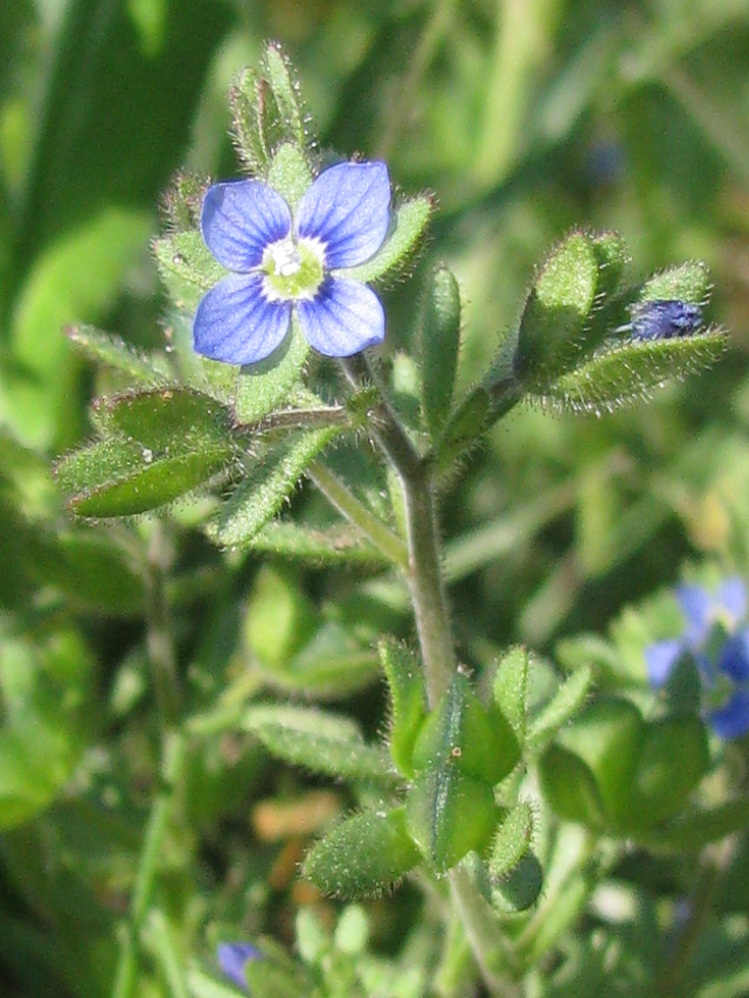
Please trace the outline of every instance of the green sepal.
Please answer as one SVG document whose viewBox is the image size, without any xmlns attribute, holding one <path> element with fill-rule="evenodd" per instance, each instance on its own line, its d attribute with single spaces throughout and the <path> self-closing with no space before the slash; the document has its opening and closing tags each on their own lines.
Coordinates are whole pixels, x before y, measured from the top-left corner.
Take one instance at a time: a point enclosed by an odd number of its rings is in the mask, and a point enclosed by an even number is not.
<svg viewBox="0 0 749 998">
<path fill-rule="evenodd" d="M 596 412 L 612 411 L 624 404 L 651 397 L 653 391 L 669 381 L 682 379 L 689 374 L 715 363 L 726 350 L 726 337 L 717 330 L 709 330 L 689 337 L 650 340 L 630 341 L 594 357 L 573 371 L 565 374 L 545 386 L 540 394 L 545 402 L 557 408 L 581 412 Z"/>
<path fill-rule="evenodd" d="M 171 233 L 192 231 L 199 228 L 203 200 L 208 184 L 207 180 L 200 176 L 189 172 L 180 171 L 173 178 L 163 197 L 162 204 L 164 220 L 164 228 Z"/>
<path fill-rule="evenodd" d="M 639 295 L 639 301 L 670 300 L 679 300 L 700 305 L 704 303 L 709 294 L 711 286 L 709 270 L 703 261 L 689 261 L 668 269 L 652 277 L 642 285 Z"/>
<path fill-rule="evenodd" d="M 90 325 L 77 325 L 65 328 L 67 337 L 77 350 L 90 360 L 105 365 L 137 382 L 146 384 L 166 379 L 171 376 L 170 368 L 165 355 L 140 351 L 115 335 L 103 332 Z"/>
<path fill-rule="evenodd" d="M 447 419 L 452 403 L 460 343 L 461 308 L 459 288 L 455 278 L 446 266 L 439 266 L 429 275 L 417 322 L 417 338 L 421 377 L 421 407 L 423 420 L 432 438 L 437 438 Z"/>
<path fill-rule="evenodd" d="M 528 801 L 521 801 L 505 811 L 504 815 L 494 837 L 488 861 L 488 867 L 492 878 L 496 881 L 508 875 L 517 865 L 531 847 L 535 825 L 533 808 Z"/>
<path fill-rule="evenodd" d="M 107 434 L 121 434 L 130 441 L 135 441 L 155 452 L 168 454 L 173 452 L 230 447 L 230 415 L 228 410 L 214 399 L 188 388 L 166 387 L 138 393 L 130 393 L 97 399 L 93 405 L 96 420 L 100 428 Z"/>
<path fill-rule="evenodd" d="M 365 811 L 346 818 L 313 847 L 307 855 L 302 868 L 303 875 L 325 894 L 352 900 L 378 895 L 389 889 L 403 877 L 420 860 L 420 854 L 406 829 L 405 808 L 401 807 L 387 812 Z"/>
<path fill-rule="evenodd" d="M 544 798 L 558 817 L 564 820 L 583 824 L 595 828 L 604 828 L 606 821 L 603 804 L 595 779 L 589 767 L 574 753 L 552 742 L 539 759 L 539 774 L 542 793 Z"/>
<path fill-rule="evenodd" d="M 413 765 L 416 771 L 442 766 L 448 760 L 466 775 L 493 786 L 508 775 L 520 759 L 520 745 L 510 724 L 497 709 L 484 707 L 465 675 L 457 672 L 442 702 L 427 718 L 422 727 L 414 748 Z"/>
<path fill-rule="evenodd" d="M 67 494 L 67 508 L 77 515 L 95 518 L 106 518 L 136 515 L 166 505 L 202 485 L 235 462 L 236 456 L 231 440 L 199 446 L 193 437 L 194 450 L 184 449 L 177 445 L 169 451 L 160 454 L 133 440 L 111 438 L 88 446 L 66 455 L 55 465 L 55 473 L 61 490 Z"/>
<path fill-rule="evenodd" d="M 161 278 L 175 307 L 182 312 L 192 315 L 205 293 L 230 273 L 213 256 L 207 246 L 200 231 L 195 229 L 157 238 L 152 245 Z"/>
<path fill-rule="evenodd" d="M 408 777 L 414 774 L 413 755 L 415 742 L 426 716 L 426 692 L 423 672 L 417 656 L 409 647 L 391 638 L 383 638 L 379 644 L 379 653 L 390 696 L 390 720 L 389 743 L 390 753 L 394 763 L 402 774 Z"/>
<path fill-rule="evenodd" d="M 277 514 L 296 488 L 305 470 L 313 459 L 340 431 L 334 428 L 326 428 L 295 435 L 285 440 L 267 454 L 253 467 L 230 497 L 224 502 L 216 515 L 206 526 L 206 533 L 215 543 L 232 547 L 247 547 L 261 528 Z"/>
<path fill-rule="evenodd" d="M 364 283 L 376 281 L 395 268 L 403 267 L 407 264 L 423 237 L 433 209 L 432 200 L 423 194 L 398 205 L 392 209 L 390 227 L 386 238 L 381 248 L 371 259 L 359 265 L 345 270 L 345 277 Z"/>
<path fill-rule="evenodd" d="M 492 894 L 492 906 L 503 914 L 508 914 L 526 911 L 534 905 L 538 899 L 543 885 L 543 868 L 534 853 L 527 851 L 508 874 L 493 885 Z"/>
<path fill-rule="evenodd" d="M 555 733 L 575 715 L 584 705 L 592 683 L 592 669 L 588 666 L 580 666 L 562 684 L 542 710 L 533 718 L 528 735 L 528 742 L 537 748 L 551 740 Z"/>
<path fill-rule="evenodd" d="M 290 332 L 278 348 L 264 360 L 242 368 L 236 382 L 234 405 L 237 424 L 257 424 L 270 413 L 286 404 L 294 389 L 301 383 L 303 370 L 310 351 L 309 343 L 301 330 L 296 313 L 292 313 Z"/>
<path fill-rule="evenodd" d="M 310 144 L 305 125 L 306 117 L 299 82 L 288 59 L 278 45 L 271 43 L 266 47 L 258 72 L 244 69 L 235 80 L 230 91 L 230 104 L 232 115 L 231 133 L 238 153 L 251 174 L 265 177 L 274 154 L 282 143 L 292 143 L 303 150 Z"/>
<path fill-rule="evenodd" d="M 528 687 L 532 662 L 531 654 L 525 647 L 519 646 L 508 650 L 497 665 L 492 686 L 494 702 L 512 728 L 520 745 L 525 741 L 527 722 Z"/>
<path fill-rule="evenodd" d="M 432 868 L 439 873 L 451 868 L 472 850 L 483 850 L 488 845 L 499 814 L 491 787 L 488 783 L 472 778 L 460 770 L 454 757 L 448 756 L 444 761 L 436 763 L 432 768 L 419 772 L 408 793 L 406 808 L 409 833 Z"/>
<path fill-rule="evenodd" d="M 394 775 L 387 753 L 379 747 L 365 744 L 357 725 L 345 717 L 315 709 L 277 705 L 251 707 L 243 717 L 242 728 L 252 732 L 272 754 L 286 761 L 326 775 L 356 779 L 373 779 L 391 783 Z"/>
<path fill-rule="evenodd" d="M 706 730 L 704 724 L 695 716 L 671 716 L 647 724 L 639 750 L 632 788 L 632 802 L 628 812 L 632 828 L 651 827 L 674 816 L 684 805 L 688 797 L 708 771 L 710 762 Z"/>
<path fill-rule="evenodd" d="M 727 801 L 712 808 L 699 810 L 690 810 L 671 822 L 660 827 L 640 830 L 633 835 L 637 842 L 649 849 L 665 852 L 699 852 L 708 844 L 735 833 L 744 831 L 749 825 L 749 795 Z"/>
<path fill-rule="evenodd" d="M 387 567 L 389 563 L 377 548 L 362 539 L 360 534 L 346 525 L 320 529 L 300 525 L 288 520 L 268 522 L 249 542 L 249 547 L 253 550 L 291 559 L 297 559 L 316 564 L 353 564 L 367 566 L 372 568 Z"/>
<path fill-rule="evenodd" d="M 515 359 L 515 370 L 518 377 L 527 387 L 542 389 L 580 356 L 581 346 L 580 341 L 587 319 L 595 304 L 598 281 L 598 260 L 589 235 L 575 230 L 554 248 L 541 267 L 534 281 L 520 321 Z"/>
</svg>

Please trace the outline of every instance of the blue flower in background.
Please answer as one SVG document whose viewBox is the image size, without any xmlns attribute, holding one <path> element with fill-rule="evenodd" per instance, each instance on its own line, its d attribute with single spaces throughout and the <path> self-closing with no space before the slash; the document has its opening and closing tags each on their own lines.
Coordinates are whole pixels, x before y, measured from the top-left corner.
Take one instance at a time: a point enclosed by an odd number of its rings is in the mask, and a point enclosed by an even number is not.
<svg viewBox="0 0 749 998">
<path fill-rule="evenodd" d="M 681 638 L 656 642 L 645 650 L 645 655 L 650 683 L 656 688 L 663 687 L 679 658 L 690 654 L 699 668 L 707 703 L 707 718 L 714 731 L 724 739 L 735 739 L 749 731 L 749 625 L 747 618 L 749 599 L 746 586 L 742 579 L 734 577 L 725 580 L 714 594 L 698 586 L 682 585 L 676 588 L 676 595 L 686 621 L 686 626 Z"/>
<path fill-rule="evenodd" d="M 222 971 L 232 982 L 244 991 L 248 991 L 245 974 L 245 966 L 247 962 L 261 957 L 260 951 L 248 943 L 239 942 L 237 943 L 224 943 L 219 945 L 217 949 L 217 958 Z"/>
<path fill-rule="evenodd" d="M 296 311 L 303 334 L 318 352 L 333 357 L 347 357 L 384 340 L 385 315 L 377 295 L 364 284 L 347 276 L 347 270 L 368 261 L 380 248 L 389 228 L 391 191 L 387 167 L 383 162 L 340 163 L 322 172 L 304 195 L 295 214 L 279 193 L 262 182 L 250 180 L 215 184 L 205 193 L 200 225 L 207 246 L 219 262 L 232 272 L 208 291 L 199 304 L 193 326 L 195 350 L 208 357 L 233 364 L 251 364 L 265 359 L 281 344 L 289 331 L 292 309 Z"/>
</svg>

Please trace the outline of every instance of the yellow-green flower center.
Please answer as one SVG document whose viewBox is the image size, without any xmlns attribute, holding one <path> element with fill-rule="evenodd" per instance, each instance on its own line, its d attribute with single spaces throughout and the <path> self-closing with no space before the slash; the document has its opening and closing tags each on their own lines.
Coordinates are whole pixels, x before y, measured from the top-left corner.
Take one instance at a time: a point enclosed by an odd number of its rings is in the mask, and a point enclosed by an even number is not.
<svg viewBox="0 0 749 998">
<path fill-rule="evenodd" d="M 296 240 L 290 235 L 270 245 L 265 248 L 260 269 L 264 272 L 263 291 L 269 301 L 309 300 L 313 299 L 325 276 L 324 262 L 325 258 L 324 247 L 318 240 L 303 238 Z"/>
</svg>

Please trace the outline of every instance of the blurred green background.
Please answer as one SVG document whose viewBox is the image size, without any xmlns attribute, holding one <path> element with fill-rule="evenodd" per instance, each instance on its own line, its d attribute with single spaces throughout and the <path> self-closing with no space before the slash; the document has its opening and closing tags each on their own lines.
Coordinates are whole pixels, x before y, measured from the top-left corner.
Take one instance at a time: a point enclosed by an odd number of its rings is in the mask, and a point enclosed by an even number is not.
<svg viewBox="0 0 749 998">
<path fill-rule="evenodd" d="M 148 601 L 156 583 L 167 593 L 175 656 L 194 722 L 190 772 L 161 874 L 159 920 L 145 934 L 152 958 L 139 968 L 138 995 L 178 993 L 163 951 L 205 958 L 222 925 L 249 935 L 263 929 L 286 939 L 293 903 L 294 834 L 275 837 L 251 822 L 258 801 L 304 800 L 317 789 L 298 775 L 274 770 L 254 742 L 221 726 L 220 714 L 267 683 L 315 694 L 286 668 L 323 625 L 355 625 L 359 643 L 340 657 L 360 686 L 375 675 L 368 644 L 382 626 L 409 633 L 403 597 L 376 578 L 355 585 L 350 575 L 219 557 L 180 511 L 165 524 L 105 528 L 71 525 L 50 482 L 50 460 L 93 432 L 86 409 L 91 396 L 120 386 L 77 356 L 61 330 L 68 323 L 92 322 L 143 348 L 163 346 L 162 300 L 150 249 L 164 189 L 179 168 L 222 179 L 238 173 L 227 131 L 226 91 L 239 68 L 256 63 L 267 38 L 281 41 L 298 69 L 322 149 L 387 159 L 394 182 L 407 194 L 428 187 L 440 203 L 430 242 L 411 280 L 388 292 L 388 350 L 406 346 L 422 267 L 445 260 L 460 280 L 466 306 L 461 375 L 464 386 L 476 379 L 519 310 L 534 267 L 554 241 L 575 225 L 619 229 L 632 250 L 632 281 L 683 259 L 706 259 L 716 287 L 707 318 L 731 330 L 729 351 L 716 368 L 660 392 L 649 405 L 584 417 L 524 407 L 499 424 L 444 496 L 444 528 L 455 622 L 463 658 L 475 665 L 506 643 L 523 640 L 549 653 L 559 638 L 583 630 L 602 631 L 623 605 L 675 580 L 684 561 L 714 560 L 722 569 L 749 572 L 749 385 L 744 364 L 749 343 L 749 3 L 744 0 L 383 0 L 374 4 L 342 0 L 6 0 L 0 4 L 0 680 L 4 705 L 0 744 L 0 959 L 11 995 L 109 995 L 117 961 L 116 927 L 126 911 L 149 807 L 159 787 L 158 726 L 144 664 L 149 646 Z M 414 900 L 406 894 L 382 921 L 383 946 L 391 945 Z M 371 699 L 349 704 L 374 732 Z"/>
</svg>

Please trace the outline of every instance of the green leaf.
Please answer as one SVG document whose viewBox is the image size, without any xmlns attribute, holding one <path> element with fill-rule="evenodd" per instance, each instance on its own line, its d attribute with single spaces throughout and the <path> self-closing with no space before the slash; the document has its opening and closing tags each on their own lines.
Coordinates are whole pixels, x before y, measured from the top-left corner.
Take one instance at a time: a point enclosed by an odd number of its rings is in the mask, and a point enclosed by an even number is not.
<svg viewBox="0 0 749 998">
<path fill-rule="evenodd" d="M 61 631 L 41 639 L 19 639 L 3 635 L 0 644 L 0 689 L 3 706 L 3 722 L 0 726 L 0 828 L 9 828 L 29 820 L 50 804 L 70 778 L 90 735 L 91 727 L 90 706 L 94 661 L 87 646 L 75 631 Z"/>
<path fill-rule="evenodd" d="M 318 564 L 341 563 L 361 564 L 375 568 L 390 564 L 377 549 L 362 539 L 360 534 L 346 526 L 318 529 L 307 527 L 286 520 L 267 523 L 253 538 L 249 545 L 252 550 L 269 553 L 291 559 L 300 559 Z"/>
<path fill-rule="evenodd" d="M 632 827 L 651 827 L 673 816 L 685 803 L 687 798 L 708 771 L 710 761 L 705 726 L 697 717 L 671 717 L 648 723 L 645 730 L 633 779 L 633 801 L 629 812 Z"/>
<path fill-rule="evenodd" d="M 304 861 L 303 874 L 326 895 L 354 900 L 380 894 L 389 889 L 420 860 L 419 852 L 407 832 L 404 807 L 386 812 L 366 811 L 345 819 L 313 846 Z"/>
<path fill-rule="evenodd" d="M 699 852 L 709 843 L 746 829 L 749 824 L 749 795 L 727 801 L 710 809 L 698 810 L 691 810 L 665 826 L 640 830 L 635 835 L 638 842 L 648 848 L 670 852 Z"/>
<path fill-rule="evenodd" d="M 96 400 L 94 407 L 102 426 L 110 433 L 119 433 L 157 452 L 179 449 L 190 451 L 214 447 L 225 448 L 230 431 L 230 415 L 227 409 L 214 399 L 188 388 L 167 387 L 145 392 L 119 395 Z"/>
<path fill-rule="evenodd" d="M 294 211 L 312 183 L 313 178 L 307 161 L 301 149 L 295 143 L 285 143 L 279 147 L 270 164 L 268 175 L 268 184 L 281 195 Z"/>
<path fill-rule="evenodd" d="M 527 719 L 528 687 L 532 662 L 532 657 L 526 648 L 519 646 L 509 650 L 498 663 L 493 682 L 493 695 L 495 703 L 511 726 L 520 744 L 524 743 L 526 735 Z"/>
<path fill-rule="evenodd" d="M 326 775 L 356 779 L 372 779 L 391 782 L 394 774 L 385 751 L 378 747 L 366 745 L 355 723 L 341 716 L 312 709 L 282 706 L 252 707 L 244 716 L 242 727 L 256 735 L 270 752 L 286 761 Z"/>
<path fill-rule="evenodd" d="M 309 639 L 317 624 L 316 613 L 299 586 L 299 580 L 287 571 L 281 571 L 270 565 L 263 565 L 256 576 L 247 602 L 243 632 L 250 651 L 259 658 L 260 662 L 274 671 L 274 667 L 285 665 L 289 660 Z"/>
<path fill-rule="evenodd" d="M 556 744 L 551 744 L 539 759 L 539 776 L 543 796 L 557 816 L 566 821 L 577 822 L 596 828 L 602 828 L 606 822 L 602 800 L 594 777 L 589 767 L 574 753 Z"/>
<path fill-rule="evenodd" d="M 273 684 L 288 691 L 331 700 L 346 697 L 375 681 L 378 670 L 378 658 L 368 644 L 362 645 L 349 629 L 333 620 L 324 623 L 292 659 L 270 670 L 264 669 L 266 676 Z"/>
<path fill-rule="evenodd" d="M 170 377 L 171 373 L 165 356 L 153 353 L 147 354 L 138 350 L 117 336 L 101 331 L 90 325 L 76 325 L 68 327 L 65 331 L 68 338 L 75 348 L 90 360 L 107 366 L 140 383 L 149 383 Z"/>
<path fill-rule="evenodd" d="M 426 715 L 426 692 L 423 672 L 418 658 L 410 648 L 392 638 L 383 638 L 379 645 L 380 660 L 386 677 L 390 698 L 390 724 L 389 745 L 392 758 L 399 771 L 407 777 L 414 774 L 413 754 L 415 742 Z"/>
<path fill-rule="evenodd" d="M 446 422 L 452 403 L 460 342 L 461 304 L 457 281 L 447 267 L 441 266 L 430 274 L 422 301 L 417 327 L 421 380 L 421 405 L 423 418 L 432 437 L 436 438 Z"/>
<path fill-rule="evenodd" d="M 564 375 L 545 387 L 542 393 L 544 400 L 558 408 L 582 412 L 596 412 L 611 411 L 625 403 L 650 398 L 655 389 L 661 387 L 669 380 L 678 380 L 717 361 L 726 350 L 725 335 L 713 330 L 687 337 L 662 340 L 632 341 L 594 357 L 576 370 Z"/>
<path fill-rule="evenodd" d="M 246 962 L 244 969 L 248 992 L 256 998 L 298 998 L 302 995 L 310 995 L 314 993 L 314 985 L 305 969 L 289 957 L 280 945 L 268 938 L 262 936 L 259 947 L 262 957 Z"/>
<path fill-rule="evenodd" d="M 528 801 L 522 801 L 507 810 L 494 838 L 488 864 L 492 878 L 497 880 L 506 876 L 514 869 L 531 846 L 535 825 L 533 808 Z"/>
<path fill-rule="evenodd" d="M 592 772 L 608 819 L 615 827 L 631 818 L 631 796 L 636 764 L 645 732 L 645 725 L 638 709 L 630 701 L 611 697 L 595 701 L 582 710 L 573 721 L 558 734 L 558 742 L 564 748 L 576 754 Z"/>
<path fill-rule="evenodd" d="M 592 681 L 592 669 L 588 666 L 582 666 L 577 669 L 564 682 L 538 715 L 533 719 L 528 737 L 529 743 L 535 747 L 542 745 L 549 741 L 559 729 L 571 719 L 582 707 L 586 700 Z"/>
<path fill-rule="evenodd" d="M 101 614 L 119 616 L 140 616 L 145 606 L 144 577 L 135 567 L 127 553 L 109 536 L 89 529 L 85 531 L 32 532 L 27 539 L 30 572 L 38 583 L 55 587 L 76 607 Z"/>
<path fill-rule="evenodd" d="M 292 494 L 305 470 L 312 460 L 340 431 L 334 428 L 326 428 L 297 435 L 284 441 L 265 456 L 251 471 L 229 499 L 223 504 L 215 518 L 205 527 L 209 537 L 217 544 L 242 547 L 248 546 L 260 529 L 279 512 L 287 498 Z"/>
<path fill-rule="evenodd" d="M 198 487 L 229 466 L 237 457 L 230 442 L 215 443 L 193 451 L 183 451 L 176 445 L 172 451 L 160 454 L 134 441 L 112 438 L 75 451 L 60 460 L 54 468 L 61 490 L 68 495 L 67 504 L 70 511 L 82 516 L 101 518 L 136 515 L 169 503 Z"/>
<path fill-rule="evenodd" d="M 365 283 L 376 281 L 398 265 L 405 265 L 423 237 L 433 209 L 432 200 L 426 195 L 421 195 L 397 206 L 393 211 L 389 233 L 381 249 L 368 261 L 345 271 L 345 277 Z"/>
<path fill-rule="evenodd" d="M 256 424 L 270 413 L 286 404 L 295 387 L 301 383 L 302 372 L 310 350 L 309 344 L 300 327 L 297 316 L 293 312 L 290 333 L 276 351 L 259 363 L 243 367 L 236 383 L 235 410 L 236 419 L 239 424 Z"/>
</svg>

